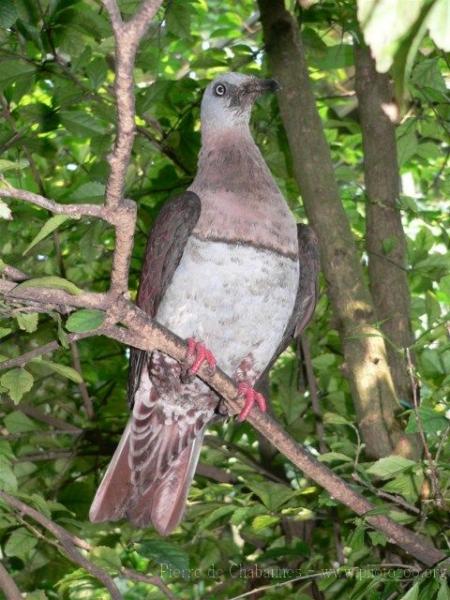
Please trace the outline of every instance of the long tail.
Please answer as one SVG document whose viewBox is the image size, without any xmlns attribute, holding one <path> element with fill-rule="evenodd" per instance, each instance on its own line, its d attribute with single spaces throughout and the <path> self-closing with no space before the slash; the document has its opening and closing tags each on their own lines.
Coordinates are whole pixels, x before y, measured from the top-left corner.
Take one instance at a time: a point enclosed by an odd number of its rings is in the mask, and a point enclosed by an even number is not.
<svg viewBox="0 0 450 600">
<path fill-rule="evenodd" d="M 125 517 L 137 526 L 143 527 L 151 523 L 161 535 L 169 535 L 177 526 L 182 519 L 189 490 L 197 465 L 204 434 L 203 430 L 191 439 L 165 473 L 164 477 L 153 479 L 151 461 L 140 479 L 150 483 L 143 489 L 136 481 L 130 465 L 130 440 L 131 424 L 130 420 L 92 503 L 89 514 L 91 522 L 115 521 Z M 166 445 L 171 442 L 160 438 L 171 434 L 170 427 L 165 431 L 161 431 L 158 437 L 158 445 Z"/>
</svg>

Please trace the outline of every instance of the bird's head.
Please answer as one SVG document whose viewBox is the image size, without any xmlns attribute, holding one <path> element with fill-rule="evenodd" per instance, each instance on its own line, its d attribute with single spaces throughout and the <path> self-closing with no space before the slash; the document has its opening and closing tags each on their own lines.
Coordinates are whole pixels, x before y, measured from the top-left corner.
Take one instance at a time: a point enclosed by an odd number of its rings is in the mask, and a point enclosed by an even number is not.
<svg viewBox="0 0 450 600">
<path fill-rule="evenodd" d="M 279 87 L 278 83 L 272 79 L 261 79 L 256 77 L 233 72 L 229 72 L 218 77 L 208 85 L 204 93 L 201 105 L 201 121 L 203 131 L 226 130 L 248 124 L 252 107 L 257 97 L 264 93 L 276 91 Z"/>
</svg>

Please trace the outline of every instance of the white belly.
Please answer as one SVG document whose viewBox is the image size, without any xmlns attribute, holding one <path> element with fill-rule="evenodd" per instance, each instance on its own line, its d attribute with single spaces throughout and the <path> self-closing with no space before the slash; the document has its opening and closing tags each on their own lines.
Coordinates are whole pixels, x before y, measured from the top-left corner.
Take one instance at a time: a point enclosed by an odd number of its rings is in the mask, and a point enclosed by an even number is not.
<svg viewBox="0 0 450 600">
<path fill-rule="evenodd" d="M 262 372 L 271 359 L 281 339 L 293 311 L 299 280 L 299 262 L 263 249 L 245 245 L 204 241 L 191 236 L 187 244 L 181 261 L 158 309 L 156 320 L 182 338 L 194 337 L 203 342 L 215 354 L 219 366 L 230 376 L 234 376 L 237 367 L 245 357 L 252 353 L 256 373 Z"/>
</svg>

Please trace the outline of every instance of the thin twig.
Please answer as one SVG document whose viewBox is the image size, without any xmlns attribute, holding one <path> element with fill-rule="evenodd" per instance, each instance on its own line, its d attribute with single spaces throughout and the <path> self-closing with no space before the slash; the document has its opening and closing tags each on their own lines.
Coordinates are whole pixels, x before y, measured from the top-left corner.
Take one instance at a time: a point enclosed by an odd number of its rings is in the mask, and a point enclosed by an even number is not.
<svg viewBox="0 0 450 600">
<path fill-rule="evenodd" d="M 418 389 L 418 383 L 411 356 L 410 348 L 406 348 L 406 352 L 408 371 L 410 379 L 413 399 L 414 413 L 418 430 L 422 443 L 426 459 L 427 459 L 428 465 L 426 472 L 430 479 L 434 501 L 438 507 L 444 507 L 444 501 L 440 489 L 439 478 L 436 465 L 428 445 L 424 430 L 422 419 L 419 412 Z"/>
<path fill-rule="evenodd" d="M 90 397 L 86 384 L 83 378 L 82 370 L 79 351 L 76 341 L 69 343 L 72 359 L 73 368 L 79 373 L 82 379 L 78 385 L 81 395 L 86 413 L 87 419 L 92 420 L 95 416 L 92 400 Z"/>
<path fill-rule="evenodd" d="M 12 401 L 3 400 L 4 404 L 12 408 L 18 409 L 29 417 L 55 428 L 58 432 L 63 431 L 69 433 L 67 434 L 79 435 L 83 434 L 83 430 L 55 416 L 45 413 L 36 406 L 28 404 L 25 402 L 21 402 L 17 408 Z"/>
<path fill-rule="evenodd" d="M 273 584 L 266 585 L 254 588 L 249 591 L 234 597 L 230 598 L 230 600 L 239 600 L 246 597 L 251 596 L 259 592 L 267 590 L 292 584 L 302 580 L 315 579 L 326 576 L 324 573 L 316 573 L 314 574 L 304 575 L 285 581 L 278 582 Z"/>
<path fill-rule="evenodd" d="M 0 362 L 0 371 L 17 367 L 23 366 L 32 360 L 43 355 L 51 353 L 62 348 L 59 341 L 55 340 L 16 357 Z M 76 333 L 68 335 L 68 341 L 73 343 L 73 342 L 90 337 L 98 334 L 95 332 L 88 332 L 86 333 Z"/>
<path fill-rule="evenodd" d="M 62 214 L 78 218 L 82 216 L 88 216 L 105 219 L 106 220 L 107 213 L 102 205 L 80 204 L 60 204 L 49 199 L 41 195 L 32 192 L 11 187 L 0 187 L 0 197 L 6 198 L 17 199 L 30 203 L 50 211 L 55 214 Z"/>
<path fill-rule="evenodd" d="M 298 341 L 302 355 L 303 355 L 306 374 L 311 401 L 311 406 L 315 419 L 315 427 L 319 442 L 319 448 L 321 453 L 325 453 L 328 449 L 324 439 L 325 434 L 321 411 L 317 384 L 313 368 L 309 343 L 306 334 L 303 334 Z"/>
<path fill-rule="evenodd" d="M 379 497 L 386 499 L 395 504 L 401 507 L 407 511 L 417 515 L 421 515 L 421 510 L 404 500 L 401 496 L 391 494 L 377 488 L 369 483 L 364 481 L 356 472 L 352 473 L 352 478 L 360 485 L 370 490 L 374 494 Z"/>
<path fill-rule="evenodd" d="M 170 589 L 165 583 L 160 576 L 151 576 L 140 573 L 127 568 L 122 568 L 121 572 L 126 578 L 158 587 L 166 596 L 170 600 L 176 600 L 177 597 Z"/>
</svg>

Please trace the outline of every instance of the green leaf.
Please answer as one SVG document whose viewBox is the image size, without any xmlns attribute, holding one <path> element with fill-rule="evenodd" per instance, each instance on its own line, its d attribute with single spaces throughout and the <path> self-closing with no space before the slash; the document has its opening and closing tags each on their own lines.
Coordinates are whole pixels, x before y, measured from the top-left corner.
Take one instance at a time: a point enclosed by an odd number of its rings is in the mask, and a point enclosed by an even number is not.
<svg viewBox="0 0 450 600">
<path fill-rule="evenodd" d="M 433 433 L 445 430 L 449 423 L 443 414 L 436 412 L 433 408 L 426 406 L 420 406 L 418 409 L 418 415 L 425 433 Z M 408 433 L 415 433 L 419 431 L 416 416 L 414 411 L 410 411 L 408 424 L 405 430 Z"/>
<path fill-rule="evenodd" d="M 19 170 L 25 168 L 29 165 L 28 161 L 24 159 L 20 159 L 16 161 L 7 160 L 5 159 L 0 159 L 0 172 L 4 172 L 8 170 Z"/>
<path fill-rule="evenodd" d="M 59 227 L 64 222 L 70 218 L 65 215 L 54 215 L 45 223 L 39 232 L 34 238 L 24 251 L 23 254 L 27 254 L 35 245 L 44 239 Z"/>
<path fill-rule="evenodd" d="M 259 532 L 263 529 L 272 525 L 276 523 L 280 520 L 278 516 L 268 515 L 259 515 L 254 518 L 252 522 L 252 528 L 255 532 Z"/>
<path fill-rule="evenodd" d="M 78 202 L 88 200 L 93 201 L 98 200 L 103 198 L 105 193 L 105 185 L 101 183 L 96 181 L 92 181 L 84 184 L 77 188 L 74 192 L 70 194 L 70 199 L 75 202 Z"/>
<path fill-rule="evenodd" d="M 190 38 L 191 15 L 189 5 L 185 0 L 172 0 L 168 6 L 166 14 L 167 29 L 172 34 L 182 39 Z"/>
<path fill-rule="evenodd" d="M 62 125 L 66 127 L 69 131 L 75 135 L 82 137 L 88 136 L 88 137 L 105 134 L 107 131 L 98 119 L 85 112 L 79 111 L 60 111 L 60 118 Z"/>
<path fill-rule="evenodd" d="M 108 69 L 106 61 L 103 57 L 97 57 L 87 65 L 86 70 L 90 83 L 92 88 L 96 90 L 103 82 L 106 78 Z"/>
<path fill-rule="evenodd" d="M 412 76 L 412 81 L 418 88 L 428 88 L 444 94 L 446 93 L 446 84 L 440 69 L 438 59 L 434 58 L 426 59 L 419 62 L 414 68 Z"/>
<path fill-rule="evenodd" d="M 440 588 L 437 595 L 436 600 L 450 600 L 450 592 L 449 588 L 445 579 L 442 579 L 441 583 Z"/>
<path fill-rule="evenodd" d="M 4 456 L 0 456 L 0 489 L 13 492 L 17 491 L 18 484 L 16 475 L 13 470 L 10 461 Z"/>
<path fill-rule="evenodd" d="M 0 88 L 2 90 L 10 84 L 24 78 L 29 79 L 35 72 L 35 66 L 27 62 L 18 60 L 0 60 Z"/>
<path fill-rule="evenodd" d="M 16 368 L 6 372 L 0 379 L 0 384 L 7 389 L 9 395 L 15 404 L 18 404 L 26 392 L 30 391 L 33 386 L 33 376 L 23 368 Z"/>
<path fill-rule="evenodd" d="M 0 327 L 0 339 L 10 334 L 12 330 L 13 329 L 9 328 Z"/>
<path fill-rule="evenodd" d="M 450 52 L 450 2 L 447 0 L 436 0 L 430 11 L 428 22 L 430 35 L 433 40 L 438 47 L 446 52 Z"/>
<path fill-rule="evenodd" d="M 2 0 L 0 3 L 0 26 L 6 29 L 11 27 L 16 21 L 18 16 L 17 9 L 13 0 Z"/>
<path fill-rule="evenodd" d="M 187 571 L 189 568 L 189 558 L 187 554 L 179 545 L 160 539 L 146 541 L 138 546 L 138 552 L 144 557 L 152 559 L 158 563 L 158 564 L 182 571 Z"/>
<path fill-rule="evenodd" d="M 342 416 L 335 413 L 327 412 L 323 414 L 323 419 L 324 423 L 336 425 L 351 425 L 353 424 Z"/>
<path fill-rule="evenodd" d="M 416 152 L 418 147 L 418 141 L 416 133 L 415 128 L 410 126 L 405 130 L 398 130 L 397 145 L 398 158 L 399 166 L 401 166 L 407 162 Z"/>
<path fill-rule="evenodd" d="M 419 582 L 417 582 L 409 589 L 407 593 L 402 596 L 399 600 L 418 600 L 419 596 Z"/>
<path fill-rule="evenodd" d="M 416 464 L 415 462 L 401 456 L 391 455 L 380 459 L 373 464 L 366 472 L 370 474 L 385 479 L 395 476 L 396 474 L 408 469 Z"/>
<path fill-rule="evenodd" d="M 21 283 L 12 289 L 17 290 L 27 288 L 43 288 L 60 289 L 72 295 L 78 295 L 82 293 L 82 290 L 73 283 L 63 278 L 56 276 L 46 276 L 42 277 L 27 280 Z"/>
<path fill-rule="evenodd" d="M 20 527 L 13 532 L 6 543 L 5 548 L 5 555 L 11 557 L 17 557 L 24 561 L 26 560 L 30 551 L 35 547 L 39 540 L 31 534 L 26 528 Z"/>
<path fill-rule="evenodd" d="M 43 365 L 47 367 L 56 373 L 72 381 L 77 384 L 82 383 L 83 379 L 77 370 L 71 367 L 57 363 L 42 359 L 38 358 L 39 359 L 33 359 L 33 362 L 37 364 Z"/>
<path fill-rule="evenodd" d="M 32 333 L 37 330 L 39 317 L 38 313 L 16 313 L 16 318 L 19 328 L 29 333 Z"/>
<path fill-rule="evenodd" d="M 16 433 L 31 432 L 39 430 L 39 426 L 32 420 L 20 411 L 15 410 L 4 417 L 4 424 L 9 433 L 14 434 Z"/>
<path fill-rule="evenodd" d="M 200 522 L 197 526 L 198 530 L 203 530 L 210 527 L 212 523 L 220 519 L 224 516 L 228 515 L 234 512 L 237 507 L 233 505 L 226 505 L 218 508 L 214 510 L 203 519 Z"/>
<path fill-rule="evenodd" d="M 383 547 L 385 547 L 387 543 L 388 539 L 387 539 L 386 535 L 381 532 L 377 531 L 369 531 L 368 534 L 371 540 L 374 545 L 379 545 Z"/>
<path fill-rule="evenodd" d="M 336 452 L 326 452 L 328 453 L 321 454 L 318 458 L 320 462 L 330 462 L 339 461 L 348 462 L 352 462 L 352 460 L 354 460 L 347 456 L 342 453 Z"/>
<path fill-rule="evenodd" d="M 116 573 L 122 568 L 122 565 L 119 557 L 116 551 L 112 548 L 104 546 L 97 546 L 89 554 L 90 558 L 95 559 L 92 561 L 99 565 L 102 567 L 106 568 L 109 572 Z"/>
<path fill-rule="evenodd" d="M 13 219 L 11 211 L 9 207 L 4 201 L 0 200 L 0 219 L 7 220 L 11 220 Z"/>
<path fill-rule="evenodd" d="M 286 486 L 272 482 L 248 482 L 248 487 L 260 498 L 268 510 L 275 512 L 281 506 L 298 493 Z"/>
<path fill-rule="evenodd" d="M 71 332 L 81 333 L 96 329 L 101 326 L 105 318 L 105 312 L 98 310 L 93 310 L 83 309 L 75 312 L 70 315 L 66 323 L 66 329 Z"/>
<path fill-rule="evenodd" d="M 413 26 L 418 18 L 426 0 L 357 0 L 357 16 L 364 34 L 364 39 L 371 50 L 379 72 L 387 72 L 392 65 L 395 54 L 399 47 L 402 40 Z"/>
</svg>

